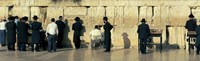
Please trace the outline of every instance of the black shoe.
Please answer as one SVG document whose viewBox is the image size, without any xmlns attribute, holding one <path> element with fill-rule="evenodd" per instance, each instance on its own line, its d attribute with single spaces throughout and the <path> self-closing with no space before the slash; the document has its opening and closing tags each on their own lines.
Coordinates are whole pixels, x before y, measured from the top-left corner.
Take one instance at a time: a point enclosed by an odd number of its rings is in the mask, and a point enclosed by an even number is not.
<svg viewBox="0 0 200 61">
<path fill-rule="evenodd" d="M 195 54 L 198 55 L 199 55 L 199 53 Z"/>
<path fill-rule="evenodd" d="M 109 50 L 105 50 L 104 52 L 111 52 Z"/>
<path fill-rule="evenodd" d="M 146 52 L 142 52 L 142 54 L 148 54 Z"/>
</svg>

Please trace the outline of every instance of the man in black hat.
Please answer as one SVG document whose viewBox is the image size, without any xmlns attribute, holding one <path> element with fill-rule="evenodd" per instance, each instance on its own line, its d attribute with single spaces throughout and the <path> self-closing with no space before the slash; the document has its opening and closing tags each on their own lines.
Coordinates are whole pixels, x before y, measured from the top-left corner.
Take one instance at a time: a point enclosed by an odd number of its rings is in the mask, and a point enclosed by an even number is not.
<svg viewBox="0 0 200 61">
<path fill-rule="evenodd" d="M 57 44 L 57 48 L 62 48 L 63 46 L 62 47 L 63 37 L 65 27 L 65 23 L 61 20 L 63 20 L 63 17 L 61 16 L 59 16 L 59 20 L 56 21 L 56 23 L 58 27 L 59 34 L 58 35 Z"/>
<path fill-rule="evenodd" d="M 187 32 L 191 32 L 195 31 L 196 25 L 197 27 L 197 22 L 196 21 L 198 20 L 195 19 L 193 14 L 192 13 L 188 16 L 189 18 L 189 19 L 186 23 L 185 28 L 189 31 Z M 192 47 L 190 48 L 194 49 L 194 44 L 190 44 L 189 47 Z M 188 41 L 190 39 L 189 37 Z"/>
<path fill-rule="evenodd" d="M 25 16 L 25 18 L 24 16 L 20 22 L 18 22 L 17 28 L 18 26 L 17 32 L 18 30 L 18 36 L 17 34 L 18 38 L 18 50 L 21 51 L 26 51 L 26 44 L 28 40 L 28 30 L 30 27 L 26 22 L 28 19 L 29 18 Z"/>
<path fill-rule="evenodd" d="M 74 42 L 76 50 L 77 49 L 81 48 L 80 47 L 81 42 L 80 37 L 81 35 L 82 25 L 80 21 L 80 19 L 81 18 L 77 17 L 73 20 L 77 21 L 72 25 L 72 30 L 74 30 L 73 42 Z"/>
<path fill-rule="evenodd" d="M 104 52 L 110 52 L 111 44 L 111 32 L 110 32 L 113 27 L 108 21 L 108 18 L 107 17 L 103 17 L 104 25 L 103 27 L 105 31 L 104 32 L 104 36 L 105 48 L 106 48 Z"/>
<path fill-rule="evenodd" d="M 190 14 L 189 17 L 189 19 L 186 23 L 185 28 L 189 31 L 195 31 L 196 25 L 197 27 L 196 20 L 193 15 L 194 14 Z"/>
<path fill-rule="evenodd" d="M 42 32 L 40 32 L 42 29 L 42 23 L 37 21 L 38 17 L 37 16 L 33 16 L 33 23 L 31 24 L 32 36 L 32 42 L 31 43 L 32 51 L 37 50 L 35 51 L 39 51 L 39 45 L 41 38 L 41 34 L 40 33 Z M 36 45 L 35 49 L 34 46 L 34 45 Z"/>
<path fill-rule="evenodd" d="M 138 27 L 137 33 L 139 34 L 138 38 L 139 37 L 140 46 L 140 50 L 142 54 L 146 54 L 146 48 L 147 38 L 149 37 L 150 33 L 149 25 L 144 23 L 146 23 L 146 22 L 144 18 L 143 18 L 141 22 L 142 24 L 141 23 Z"/>
<path fill-rule="evenodd" d="M 16 30 L 17 26 L 14 22 L 14 16 L 13 18 L 12 16 L 8 18 L 9 22 L 7 23 L 6 23 L 7 37 L 7 46 L 8 50 L 15 50 L 16 36 Z"/>
</svg>

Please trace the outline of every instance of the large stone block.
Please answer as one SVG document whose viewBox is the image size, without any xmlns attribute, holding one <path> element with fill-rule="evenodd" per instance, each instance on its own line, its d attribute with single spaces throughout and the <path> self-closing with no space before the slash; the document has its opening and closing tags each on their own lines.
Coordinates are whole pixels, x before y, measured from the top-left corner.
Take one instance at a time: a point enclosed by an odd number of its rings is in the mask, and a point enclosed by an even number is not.
<svg viewBox="0 0 200 61">
<path fill-rule="evenodd" d="M 186 41 L 184 35 L 186 31 L 184 27 L 169 27 L 169 42 L 168 40 L 169 44 L 174 45 L 179 45 L 177 46 L 182 47 L 186 45 Z"/>
<path fill-rule="evenodd" d="M 85 7 L 67 7 L 64 9 L 64 13 L 65 15 L 74 16 L 83 16 L 87 15 L 88 11 L 89 10 Z"/>
<path fill-rule="evenodd" d="M 8 7 L 0 7 L 0 14 L 1 12 L 0 16 L 1 20 L 3 18 L 7 19 L 8 13 Z"/>
<path fill-rule="evenodd" d="M 64 15 L 63 11 L 64 13 L 64 9 L 63 8 L 55 7 L 48 7 L 47 10 L 47 19 L 45 21 L 45 26 L 46 26 L 51 22 L 51 20 L 50 22 L 51 18 L 55 18 L 57 20 L 59 16 L 63 16 Z M 46 28 L 46 27 L 45 27 L 45 28 Z"/>
<path fill-rule="evenodd" d="M 169 18 L 171 25 L 175 25 L 178 26 L 176 25 L 180 26 L 184 26 L 187 20 L 189 19 L 188 16 L 190 13 L 190 8 L 186 6 L 179 6 L 175 7 L 172 7 L 168 10 L 170 10 L 170 18 L 169 16 L 170 20 Z M 181 9 L 180 10 L 180 8 L 181 8 Z"/>
<path fill-rule="evenodd" d="M 127 6 L 129 7 L 125 7 L 124 10 L 124 17 L 123 26 L 129 26 L 138 25 L 140 21 L 138 19 L 138 7 Z"/>
<path fill-rule="evenodd" d="M 15 6 L 17 7 L 13 7 L 11 10 L 10 12 L 9 10 L 9 15 L 20 16 L 18 17 L 28 16 L 30 20 L 30 15 L 31 11 L 30 13 L 30 7 L 23 7 Z"/>
</svg>

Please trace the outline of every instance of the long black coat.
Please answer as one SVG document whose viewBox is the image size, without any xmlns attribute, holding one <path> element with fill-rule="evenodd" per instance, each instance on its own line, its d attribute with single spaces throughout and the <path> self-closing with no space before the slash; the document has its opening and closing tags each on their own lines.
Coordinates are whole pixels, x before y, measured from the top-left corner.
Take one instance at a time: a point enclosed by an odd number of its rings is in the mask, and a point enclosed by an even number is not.
<svg viewBox="0 0 200 61">
<path fill-rule="evenodd" d="M 65 23 L 63 21 L 59 20 L 57 20 L 56 23 L 57 24 L 59 33 L 64 31 L 65 25 Z"/>
<path fill-rule="evenodd" d="M 73 39 L 74 42 L 80 42 L 81 31 L 82 29 L 82 24 L 79 22 L 77 22 L 72 25 L 72 30 L 74 30 L 74 34 Z"/>
<path fill-rule="evenodd" d="M 42 23 L 38 22 L 34 22 L 31 24 L 32 36 L 32 42 L 30 43 L 39 43 L 41 39 L 41 34 L 40 30 L 42 30 Z"/>
<path fill-rule="evenodd" d="M 149 25 L 143 23 L 139 25 L 138 28 L 137 32 L 139 35 L 140 40 L 141 39 L 145 39 L 149 37 L 150 33 Z"/>
<path fill-rule="evenodd" d="M 200 25 L 198 25 L 195 30 L 197 34 L 197 38 L 196 36 L 197 39 L 195 43 L 196 46 L 200 46 Z"/>
<path fill-rule="evenodd" d="M 191 19 L 187 21 L 185 27 L 188 31 L 195 31 L 196 25 L 197 27 L 196 20 L 195 19 Z"/>
<path fill-rule="evenodd" d="M 8 22 L 7 24 L 6 22 L 7 35 L 7 43 L 16 43 L 16 31 L 17 25 L 13 22 Z"/>
<path fill-rule="evenodd" d="M 103 27 L 105 31 L 104 34 L 104 40 L 106 44 L 110 44 L 111 42 L 111 34 L 110 30 L 114 27 L 108 22 L 107 21 Z"/>
<path fill-rule="evenodd" d="M 18 22 L 18 27 L 17 25 L 18 29 L 17 28 L 18 32 L 18 42 L 21 43 L 27 43 L 28 39 L 28 37 L 29 33 L 28 35 L 28 30 L 30 27 L 27 23 L 23 22 Z"/>
</svg>

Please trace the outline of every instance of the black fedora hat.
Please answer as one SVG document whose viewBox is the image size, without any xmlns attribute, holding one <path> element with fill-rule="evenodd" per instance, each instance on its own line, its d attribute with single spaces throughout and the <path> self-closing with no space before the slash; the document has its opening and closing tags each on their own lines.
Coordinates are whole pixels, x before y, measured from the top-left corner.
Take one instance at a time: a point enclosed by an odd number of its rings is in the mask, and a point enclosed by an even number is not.
<svg viewBox="0 0 200 61">
<path fill-rule="evenodd" d="M 194 15 L 192 13 L 187 17 L 191 18 L 194 18 Z"/>
<path fill-rule="evenodd" d="M 22 20 L 28 20 L 28 18 L 29 17 L 26 16 L 22 17 Z"/>
<path fill-rule="evenodd" d="M 33 19 L 37 19 L 39 18 L 35 15 L 34 14 Z"/>
<path fill-rule="evenodd" d="M 109 19 L 105 16 L 104 18 L 103 16 L 103 20 L 107 20 Z"/>
<path fill-rule="evenodd" d="M 81 19 L 78 17 L 77 17 L 73 20 L 78 21 Z"/>
<path fill-rule="evenodd" d="M 10 16 L 9 15 L 8 20 L 14 20 L 16 18 L 12 16 Z"/>
<path fill-rule="evenodd" d="M 146 22 L 146 20 L 144 18 L 140 21 L 142 22 Z"/>
</svg>

